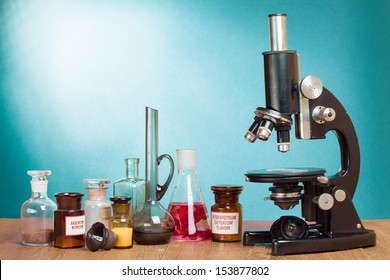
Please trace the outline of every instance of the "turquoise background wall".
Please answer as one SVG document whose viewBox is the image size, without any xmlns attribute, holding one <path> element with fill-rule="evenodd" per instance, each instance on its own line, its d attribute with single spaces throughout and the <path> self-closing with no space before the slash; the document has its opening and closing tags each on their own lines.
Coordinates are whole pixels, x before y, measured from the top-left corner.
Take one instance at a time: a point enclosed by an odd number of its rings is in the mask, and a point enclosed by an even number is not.
<svg viewBox="0 0 390 280">
<path fill-rule="evenodd" d="M 198 175 L 207 207 L 214 203 L 210 185 L 225 183 L 241 184 L 245 187 L 240 199 L 244 209 L 244 219 L 260 220 L 273 219 L 288 214 L 262 199 L 270 194 L 267 184 L 251 184 L 244 181 L 244 171 L 253 169 L 273 167 L 304 166 L 325 167 L 331 176 L 340 166 L 338 142 L 332 134 L 326 140 L 310 141 L 292 139 L 290 153 L 277 153 L 275 134 L 268 142 L 247 143 L 243 136 L 253 119 L 255 107 L 265 105 L 262 52 L 269 49 L 268 13 L 287 13 L 289 48 L 299 51 L 301 59 L 301 76 L 316 75 L 343 104 L 353 120 L 360 140 L 362 170 L 354 202 L 362 219 L 390 218 L 389 157 L 390 33 L 390 1 L 350 1 L 324 0 L 283 1 L 279 0 L 247 1 L 210 0 L 206 1 L 43 1 L 1 0 L 0 5 L 0 133 L 1 190 L 0 217 L 18 218 L 20 206 L 30 195 L 29 176 L 25 173 L 31 169 L 51 169 L 53 174 L 49 177 L 49 196 L 62 191 L 78 191 L 86 193 L 83 178 L 107 178 L 114 181 L 125 175 L 124 158 L 141 157 L 141 176 L 144 176 L 145 105 L 159 109 L 159 153 L 170 153 L 176 161 L 176 148 L 198 148 Z M 163 163 L 160 170 L 161 181 L 167 177 L 168 165 Z M 167 207 L 171 193 L 169 189 L 162 202 Z M 300 206 L 288 212 L 300 216 Z"/>
</svg>

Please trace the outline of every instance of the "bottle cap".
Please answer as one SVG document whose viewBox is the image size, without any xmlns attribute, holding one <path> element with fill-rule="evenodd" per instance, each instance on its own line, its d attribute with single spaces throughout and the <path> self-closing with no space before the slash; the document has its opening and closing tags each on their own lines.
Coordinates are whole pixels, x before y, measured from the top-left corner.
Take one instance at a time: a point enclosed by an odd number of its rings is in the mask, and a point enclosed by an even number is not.
<svg viewBox="0 0 390 280">
<path fill-rule="evenodd" d="M 102 188 L 106 189 L 109 188 L 105 185 L 108 184 L 111 182 L 111 181 L 107 179 L 85 179 L 84 178 L 83 183 L 88 185 L 87 188 Z"/>
<path fill-rule="evenodd" d="M 215 192 L 241 192 L 243 190 L 243 186 L 228 184 L 222 184 L 220 185 L 215 185 L 211 187 L 211 190 Z"/>
<path fill-rule="evenodd" d="M 177 153 L 178 169 L 196 169 L 197 154 L 197 150 L 195 149 L 176 149 Z"/>
<path fill-rule="evenodd" d="M 47 180 L 46 177 L 52 174 L 50 170 L 30 170 L 26 172 L 28 173 L 27 174 L 31 176 L 33 181 L 45 181 Z"/>
<path fill-rule="evenodd" d="M 127 204 L 132 198 L 128 196 L 113 196 L 115 197 L 111 197 L 109 200 L 114 202 L 114 204 Z"/>
<path fill-rule="evenodd" d="M 57 193 L 54 195 L 56 199 L 58 207 L 58 210 L 72 210 L 81 209 L 81 204 L 82 198 L 84 195 L 83 193 L 75 192 L 60 192 L 62 193 Z"/>
<path fill-rule="evenodd" d="M 103 223 L 97 222 L 96 221 L 88 231 L 86 235 L 86 243 L 87 247 L 90 251 L 94 252 L 100 249 L 109 250 L 113 248 L 115 244 L 116 238 L 116 236 L 113 231 L 110 230 L 105 227 Z"/>
<path fill-rule="evenodd" d="M 47 192 L 47 187 L 48 183 L 47 176 L 48 176 L 52 173 L 51 172 L 50 170 L 30 170 L 26 173 L 32 177 L 30 183 L 31 183 L 32 191 L 35 192 Z"/>
</svg>

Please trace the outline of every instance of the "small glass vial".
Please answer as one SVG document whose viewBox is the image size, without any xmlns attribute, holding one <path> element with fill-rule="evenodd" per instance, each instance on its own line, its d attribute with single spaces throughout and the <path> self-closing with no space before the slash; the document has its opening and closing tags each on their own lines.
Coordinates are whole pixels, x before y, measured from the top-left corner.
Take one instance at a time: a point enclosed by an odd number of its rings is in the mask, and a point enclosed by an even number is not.
<svg viewBox="0 0 390 280">
<path fill-rule="evenodd" d="M 109 188 L 105 185 L 110 183 L 110 180 L 102 179 L 84 179 L 82 183 L 87 184 L 88 198 L 84 203 L 85 217 L 85 228 L 86 232 L 90 229 L 95 222 L 101 222 L 107 228 L 109 228 L 109 219 L 111 215 L 111 204 L 106 198 L 106 190 Z"/>
<path fill-rule="evenodd" d="M 215 204 L 211 208 L 212 239 L 213 241 L 224 242 L 236 242 L 241 241 L 242 233 L 242 207 L 239 203 L 239 196 L 243 188 L 242 186 L 232 185 L 216 185 L 211 187 L 211 189 L 214 193 L 215 197 Z"/>
<path fill-rule="evenodd" d="M 125 158 L 126 168 L 126 177 L 118 180 L 114 182 L 113 187 L 113 196 L 126 196 L 131 197 L 131 204 L 129 214 L 131 216 L 140 208 L 141 208 L 145 200 L 145 181 L 139 178 L 139 158 Z"/>
<path fill-rule="evenodd" d="M 26 173 L 32 177 L 30 182 L 31 186 L 32 194 L 31 198 L 24 202 L 21 208 L 21 221 L 20 230 L 23 245 L 38 246 L 42 246 L 53 245 L 54 237 L 54 212 L 57 208 L 55 203 L 47 197 L 47 190 L 48 182 L 46 178 L 52 172 L 48 170 L 31 170 Z"/>
<path fill-rule="evenodd" d="M 85 246 L 85 211 L 81 209 L 81 201 L 84 194 L 76 192 L 64 192 L 55 194 L 58 206 L 58 210 L 55 211 L 54 220 L 54 246 L 60 248 L 74 248 L 81 247 Z"/>
<path fill-rule="evenodd" d="M 115 243 L 114 248 L 131 248 L 133 245 L 133 219 L 129 215 L 129 209 L 130 205 L 128 202 L 132 199 L 127 196 L 116 196 L 109 199 L 114 202 L 112 206 L 113 210 L 113 215 L 110 219 L 109 226 L 110 230 L 114 232 L 116 236 L 116 240 Z"/>
</svg>

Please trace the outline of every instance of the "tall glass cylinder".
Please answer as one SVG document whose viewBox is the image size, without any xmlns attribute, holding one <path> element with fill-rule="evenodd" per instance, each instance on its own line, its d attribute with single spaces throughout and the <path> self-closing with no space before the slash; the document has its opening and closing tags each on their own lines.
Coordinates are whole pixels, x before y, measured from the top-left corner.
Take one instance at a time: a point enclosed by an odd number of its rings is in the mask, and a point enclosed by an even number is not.
<svg viewBox="0 0 390 280">
<path fill-rule="evenodd" d="M 163 195 L 168 187 L 173 175 L 173 159 L 168 155 L 162 155 L 158 158 L 158 111 L 152 108 L 146 107 L 146 168 L 145 172 L 146 176 L 145 187 L 145 200 L 143 206 L 137 211 L 133 217 L 134 223 L 134 240 L 139 244 L 152 245 L 169 243 L 172 237 L 174 229 L 174 220 L 167 210 L 160 204 L 159 200 Z M 158 183 L 158 165 L 163 158 L 167 158 L 171 164 L 171 168 L 169 176 L 165 184 L 160 186 Z"/>
</svg>

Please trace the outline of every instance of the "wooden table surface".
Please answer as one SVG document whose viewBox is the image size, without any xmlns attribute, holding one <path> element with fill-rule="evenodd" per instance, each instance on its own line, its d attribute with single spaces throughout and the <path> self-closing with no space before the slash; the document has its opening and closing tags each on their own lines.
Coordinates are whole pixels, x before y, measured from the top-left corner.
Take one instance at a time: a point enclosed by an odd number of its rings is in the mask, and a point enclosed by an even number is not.
<svg viewBox="0 0 390 280">
<path fill-rule="evenodd" d="M 376 233 L 377 243 L 374 247 L 354 249 L 343 251 L 320 253 L 279 256 L 272 256 L 270 247 L 266 246 L 243 246 L 242 243 L 221 243 L 209 241 L 193 242 L 181 242 L 173 241 L 168 244 L 148 246 L 135 244 L 132 249 L 113 249 L 106 251 L 100 250 L 96 252 L 91 252 L 87 248 L 61 249 L 50 246 L 46 247 L 33 247 L 21 245 L 19 230 L 19 219 L 3 219 L 0 219 L 0 260 L 43 260 L 47 259 L 60 260 L 155 260 L 163 259 L 164 260 L 229 260 L 318 260 L 390 260 L 390 220 L 369 220 L 363 221 L 363 225 L 368 229 L 373 229 Z M 273 222 L 270 221 L 244 221 L 244 230 L 267 230 Z"/>
</svg>

